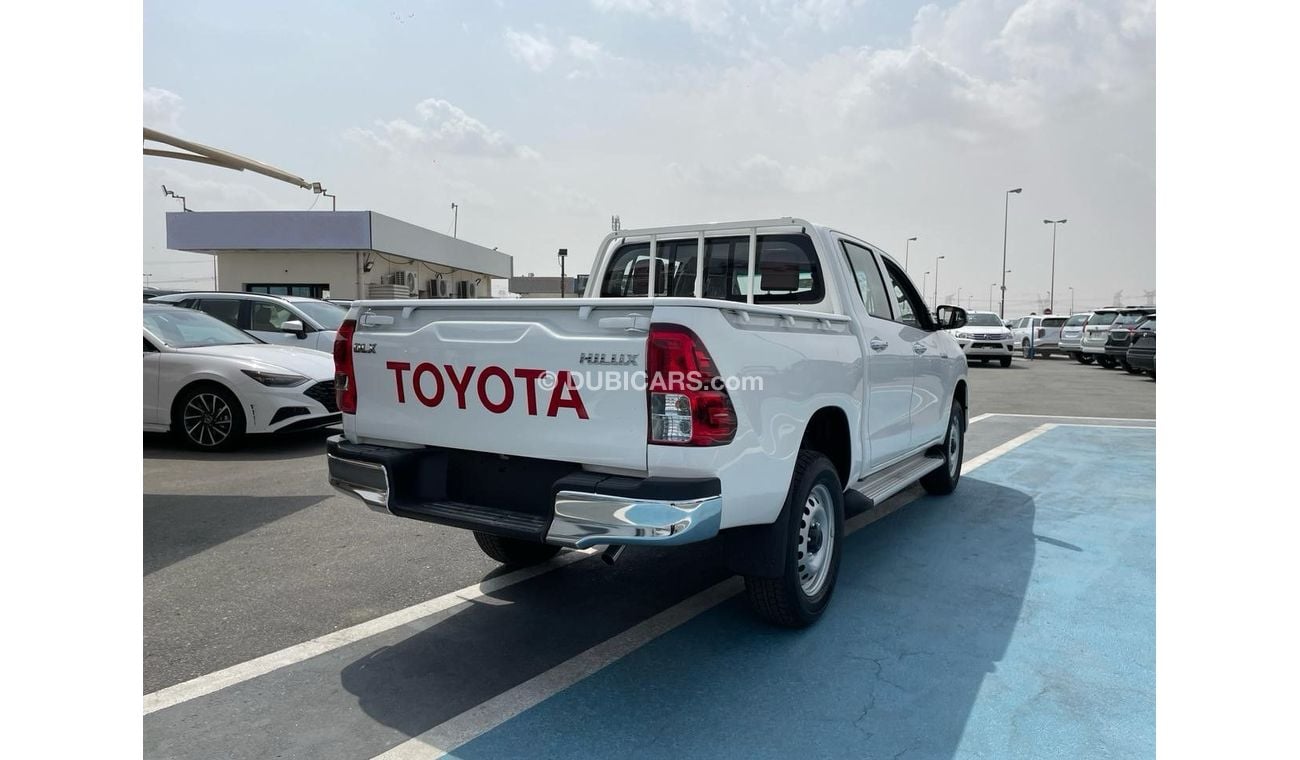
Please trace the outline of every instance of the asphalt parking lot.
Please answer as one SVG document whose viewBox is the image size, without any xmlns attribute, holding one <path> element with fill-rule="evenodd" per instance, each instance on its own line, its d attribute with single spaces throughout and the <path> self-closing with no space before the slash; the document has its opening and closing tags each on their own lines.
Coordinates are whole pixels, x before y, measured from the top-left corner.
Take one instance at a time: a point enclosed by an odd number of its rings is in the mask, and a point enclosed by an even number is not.
<svg viewBox="0 0 1300 760">
<path fill-rule="evenodd" d="M 771 629 L 751 617 L 708 543 L 671 550 L 628 550 L 613 568 L 589 554 L 566 552 L 546 566 L 506 573 L 483 555 L 467 532 L 378 515 L 332 492 L 326 483 L 322 432 L 253 442 L 244 452 L 197 455 L 146 435 L 144 507 L 145 747 L 147 757 L 435 757 L 448 750 L 463 758 L 636 756 L 815 757 L 1130 757 L 1154 755 L 1154 380 L 1054 358 L 971 369 L 972 405 L 964 478 L 955 495 L 935 499 L 914 487 L 871 511 L 856 510 L 832 609 L 818 625 L 800 633 Z"/>
</svg>

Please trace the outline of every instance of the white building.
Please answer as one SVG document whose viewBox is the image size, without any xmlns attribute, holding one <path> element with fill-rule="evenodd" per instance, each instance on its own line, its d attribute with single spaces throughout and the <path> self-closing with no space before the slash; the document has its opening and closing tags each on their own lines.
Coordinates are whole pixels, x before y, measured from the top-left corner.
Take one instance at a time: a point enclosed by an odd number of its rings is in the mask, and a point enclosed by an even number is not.
<svg viewBox="0 0 1300 760">
<path fill-rule="evenodd" d="M 169 212 L 166 219 L 167 248 L 216 255 L 218 289 L 341 299 L 410 297 L 491 297 L 490 279 L 510 277 L 514 274 L 512 256 L 370 211 L 242 211 L 234 212 Z"/>
</svg>

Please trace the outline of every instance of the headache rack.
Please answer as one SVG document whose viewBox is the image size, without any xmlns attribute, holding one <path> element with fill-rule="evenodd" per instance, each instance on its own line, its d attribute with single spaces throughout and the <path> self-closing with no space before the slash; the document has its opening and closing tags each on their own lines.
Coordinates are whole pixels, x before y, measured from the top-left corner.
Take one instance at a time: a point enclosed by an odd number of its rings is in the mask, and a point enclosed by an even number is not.
<svg viewBox="0 0 1300 760">
<path fill-rule="evenodd" d="M 609 262 L 605 255 L 614 240 L 620 243 L 649 241 L 649 267 L 646 298 L 656 299 L 655 291 L 657 260 L 657 248 L 660 240 L 682 240 L 694 237 L 698 241 L 694 287 L 694 298 L 703 298 L 705 239 L 712 237 L 732 237 L 748 234 L 748 272 L 755 272 L 758 234 L 797 231 L 803 235 L 811 225 L 807 221 L 792 217 L 773 219 L 632 229 L 612 232 L 604 238 L 599 248 L 596 260 L 604 262 L 601 272 L 593 272 L 588 279 L 584 298 L 597 297 Z M 753 306 L 757 277 L 750 276 L 747 283 L 746 303 Z"/>
</svg>

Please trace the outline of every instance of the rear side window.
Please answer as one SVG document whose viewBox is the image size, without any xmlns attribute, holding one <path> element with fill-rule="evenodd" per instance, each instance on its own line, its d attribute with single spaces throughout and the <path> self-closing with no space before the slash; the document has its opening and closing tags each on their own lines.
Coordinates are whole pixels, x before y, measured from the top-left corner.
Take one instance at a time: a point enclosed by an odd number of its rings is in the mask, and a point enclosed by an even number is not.
<svg viewBox="0 0 1300 760">
<path fill-rule="evenodd" d="M 1066 322 L 1066 318 L 1062 317 L 1048 317 L 1042 320 L 1042 327 L 1050 327 L 1052 328 L 1064 326 Z"/>
<path fill-rule="evenodd" d="M 196 304 L 198 309 L 232 326 L 238 327 L 238 318 L 240 306 L 240 301 L 229 299 L 203 299 Z"/>
<path fill-rule="evenodd" d="M 823 300 L 825 293 L 823 278 L 811 240 L 805 235 L 759 235 L 754 282 L 756 304 L 816 303 Z M 750 285 L 748 236 L 707 238 L 704 265 L 703 297 L 745 303 Z M 656 254 L 654 295 L 691 298 L 695 293 L 697 239 L 658 242 Z M 624 245 L 612 255 L 600 288 L 601 297 L 645 297 L 648 291 L 650 272 L 649 242 Z"/>
</svg>

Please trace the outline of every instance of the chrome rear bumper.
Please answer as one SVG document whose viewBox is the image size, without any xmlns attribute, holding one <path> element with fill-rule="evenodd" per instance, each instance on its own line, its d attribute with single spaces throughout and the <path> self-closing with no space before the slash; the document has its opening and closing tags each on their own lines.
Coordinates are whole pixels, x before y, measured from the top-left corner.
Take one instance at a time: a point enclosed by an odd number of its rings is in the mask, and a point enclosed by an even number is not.
<svg viewBox="0 0 1300 760">
<path fill-rule="evenodd" d="M 673 501 L 645 499 L 561 490 L 556 497 L 554 518 L 546 536 L 547 543 L 578 548 L 586 548 L 597 545 L 640 544 L 676 545 L 709 539 L 717 535 L 721 522 L 721 496 L 717 495 L 694 499 Z"/>
</svg>

